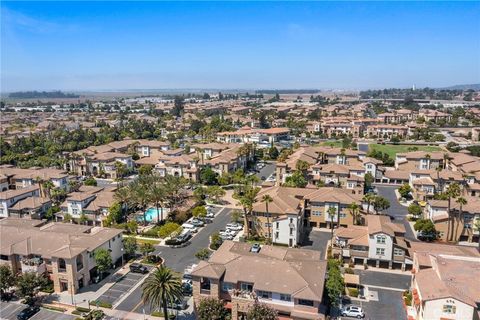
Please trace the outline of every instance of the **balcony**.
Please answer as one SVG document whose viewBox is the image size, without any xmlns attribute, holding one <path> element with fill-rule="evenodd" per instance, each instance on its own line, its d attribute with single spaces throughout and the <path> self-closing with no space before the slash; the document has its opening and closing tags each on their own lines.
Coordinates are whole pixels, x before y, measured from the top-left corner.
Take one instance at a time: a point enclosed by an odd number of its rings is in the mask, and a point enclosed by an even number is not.
<svg viewBox="0 0 480 320">
<path fill-rule="evenodd" d="M 39 258 L 29 258 L 25 259 L 22 259 L 21 264 L 22 273 L 31 272 L 41 274 L 46 272 L 46 265 L 43 259 Z"/>
<path fill-rule="evenodd" d="M 253 292 L 242 290 L 233 289 L 228 291 L 232 298 L 235 298 L 249 300 L 256 300 L 257 298 L 257 296 L 255 292 Z"/>
</svg>

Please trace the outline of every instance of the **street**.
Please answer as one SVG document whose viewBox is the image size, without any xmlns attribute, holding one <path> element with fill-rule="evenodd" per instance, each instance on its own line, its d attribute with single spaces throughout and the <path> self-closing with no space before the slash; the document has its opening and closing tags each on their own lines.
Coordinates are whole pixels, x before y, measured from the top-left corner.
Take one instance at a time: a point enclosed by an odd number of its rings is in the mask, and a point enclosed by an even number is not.
<svg viewBox="0 0 480 320">
<path fill-rule="evenodd" d="M 266 180 L 273 172 L 274 174 L 275 168 L 276 166 L 274 162 L 265 162 L 265 166 L 257 173 L 255 175 L 260 179 L 264 176 Z"/>
<path fill-rule="evenodd" d="M 323 230 L 314 230 L 308 231 L 307 229 L 306 233 L 308 234 L 308 238 L 303 241 L 301 249 L 309 249 L 311 250 L 320 251 L 321 257 L 324 258 L 326 253 L 327 244 L 331 237 L 331 233 L 329 231 Z"/>
<path fill-rule="evenodd" d="M 408 215 L 407 207 L 401 205 L 398 201 L 395 191 L 399 186 L 384 185 L 378 184 L 373 184 L 377 187 L 379 195 L 385 197 L 390 203 L 390 207 L 387 211 L 387 214 L 395 219 L 396 222 L 403 222 L 406 231 L 405 238 L 411 241 L 417 241 L 415 236 L 407 219 L 407 213 Z"/>
<path fill-rule="evenodd" d="M 215 232 L 224 228 L 230 221 L 230 215 L 231 209 L 226 208 L 222 208 L 217 215 L 212 223 L 207 225 L 191 240 L 191 244 L 182 248 L 173 248 L 161 246 L 156 247 L 155 253 L 158 254 L 165 259 L 165 265 L 173 270 L 183 274 L 185 268 L 195 263 L 198 263 L 198 259 L 194 256 L 200 249 L 208 247 L 210 235 Z M 142 313 L 144 307 L 141 298 L 142 290 L 140 285 L 128 295 L 116 308 L 120 310 Z M 147 305 L 145 308 L 146 315 L 151 313 Z"/>
</svg>

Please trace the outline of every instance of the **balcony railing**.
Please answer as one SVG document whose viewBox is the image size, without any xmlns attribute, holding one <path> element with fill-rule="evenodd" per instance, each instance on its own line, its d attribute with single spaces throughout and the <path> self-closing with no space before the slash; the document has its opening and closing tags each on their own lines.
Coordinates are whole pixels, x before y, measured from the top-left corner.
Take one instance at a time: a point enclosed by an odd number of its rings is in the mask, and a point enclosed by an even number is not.
<svg viewBox="0 0 480 320">
<path fill-rule="evenodd" d="M 46 265 L 43 259 L 39 258 L 32 258 L 28 259 L 24 259 L 21 261 L 21 265 L 22 273 L 28 272 L 32 272 L 41 274 L 46 272 Z"/>
<path fill-rule="evenodd" d="M 232 298 L 233 297 L 242 299 L 253 300 L 257 300 L 258 298 L 255 292 L 246 291 L 242 290 L 234 289 L 228 291 Z"/>
</svg>

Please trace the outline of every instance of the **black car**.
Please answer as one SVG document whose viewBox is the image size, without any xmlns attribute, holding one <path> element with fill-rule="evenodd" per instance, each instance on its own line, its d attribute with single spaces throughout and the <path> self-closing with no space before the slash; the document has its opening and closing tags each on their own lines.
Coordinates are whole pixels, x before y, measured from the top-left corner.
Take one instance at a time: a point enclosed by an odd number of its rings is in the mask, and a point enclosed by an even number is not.
<svg viewBox="0 0 480 320">
<path fill-rule="evenodd" d="M 141 273 L 143 274 L 148 273 L 148 269 L 143 265 L 139 263 L 132 263 L 129 268 L 132 273 Z"/>
<path fill-rule="evenodd" d="M 20 320 L 25 320 L 29 319 L 38 312 L 40 311 L 40 308 L 36 306 L 31 306 L 24 309 L 17 315 L 17 319 Z"/>
<path fill-rule="evenodd" d="M 425 241 L 429 242 L 433 241 L 437 239 L 437 235 L 433 233 L 427 233 L 419 232 L 417 235 L 417 239 L 421 241 Z"/>
</svg>

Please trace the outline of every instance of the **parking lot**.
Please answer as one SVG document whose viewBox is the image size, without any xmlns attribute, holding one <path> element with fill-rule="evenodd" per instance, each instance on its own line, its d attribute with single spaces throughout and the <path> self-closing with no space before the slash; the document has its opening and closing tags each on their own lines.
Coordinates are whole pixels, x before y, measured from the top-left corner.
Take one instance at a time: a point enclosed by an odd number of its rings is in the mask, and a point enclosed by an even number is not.
<svg viewBox="0 0 480 320">
<path fill-rule="evenodd" d="M 22 310 L 26 308 L 27 305 L 8 302 L 0 302 L 0 319 L 11 320 L 17 320 L 17 316 Z M 77 317 L 70 315 L 61 313 L 45 309 L 41 309 L 39 312 L 29 319 L 36 320 L 73 320 Z"/>
<path fill-rule="evenodd" d="M 361 306 L 366 315 L 366 319 L 372 320 L 395 319 L 406 319 L 406 312 L 403 306 L 402 292 L 408 289 L 412 277 L 408 274 L 399 274 L 380 271 L 368 270 L 355 270 L 355 274 L 360 275 L 360 283 L 367 288 L 366 293 L 368 301 L 351 300 L 347 299 L 343 301 L 343 305 L 347 305 L 351 304 Z"/>
<path fill-rule="evenodd" d="M 144 279 L 148 275 L 142 274 L 129 272 L 123 277 L 119 280 L 103 294 L 97 299 L 100 301 L 109 303 L 113 305 L 120 300 L 120 298 L 128 292 L 132 288 L 138 283 Z M 153 267 L 146 266 L 149 270 Z"/>
</svg>

